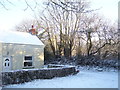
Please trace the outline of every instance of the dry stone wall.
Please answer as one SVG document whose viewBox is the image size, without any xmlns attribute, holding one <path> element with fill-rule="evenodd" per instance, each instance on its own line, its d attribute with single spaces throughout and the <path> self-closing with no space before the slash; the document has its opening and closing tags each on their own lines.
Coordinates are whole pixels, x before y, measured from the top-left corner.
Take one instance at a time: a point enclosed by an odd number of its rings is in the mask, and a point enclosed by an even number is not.
<svg viewBox="0 0 120 90">
<path fill-rule="evenodd" d="M 53 68 L 43 69 L 33 70 L 35 69 L 31 70 L 22 70 L 11 72 L 2 72 L 2 85 L 15 84 L 23 83 L 25 82 L 29 82 L 35 79 L 51 79 L 55 77 L 62 77 L 70 75 L 77 74 L 78 72 L 75 67 L 62 67 L 58 68 Z"/>
</svg>

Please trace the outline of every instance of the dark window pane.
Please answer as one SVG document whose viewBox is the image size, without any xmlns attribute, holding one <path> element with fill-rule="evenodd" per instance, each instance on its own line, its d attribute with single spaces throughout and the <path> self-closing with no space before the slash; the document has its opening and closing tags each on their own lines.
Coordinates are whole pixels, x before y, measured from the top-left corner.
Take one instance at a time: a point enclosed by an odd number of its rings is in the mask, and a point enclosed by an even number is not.
<svg viewBox="0 0 120 90">
<path fill-rule="evenodd" d="M 32 56 L 26 56 L 25 55 L 24 60 L 32 60 Z"/>
<path fill-rule="evenodd" d="M 9 67 L 9 62 L 8 65 Z"/>
<path fill-rule="evenodd" d="M 5 65 L 6 67 L 6 62 Z"/>
<path fill-rule="evenodd" d="M 32 66 L 32 62 L 24 62 L 24 67 L 28 66 Z"/>
</svg>

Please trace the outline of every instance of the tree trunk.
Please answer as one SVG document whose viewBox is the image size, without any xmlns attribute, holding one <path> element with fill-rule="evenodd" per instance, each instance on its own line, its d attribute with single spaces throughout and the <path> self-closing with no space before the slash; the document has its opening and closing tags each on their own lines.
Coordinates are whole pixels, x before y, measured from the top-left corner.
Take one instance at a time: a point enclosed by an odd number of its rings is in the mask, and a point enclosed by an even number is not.
<svg viewBox="0 0 120 90">
<path fill-rule="evenodd" d="M 90 56 L 90 54 L 92 46 L 91 36 L 91 32 L 88 32 L 88 36 L 87 43 L 87 56 Z"/>
</svg>

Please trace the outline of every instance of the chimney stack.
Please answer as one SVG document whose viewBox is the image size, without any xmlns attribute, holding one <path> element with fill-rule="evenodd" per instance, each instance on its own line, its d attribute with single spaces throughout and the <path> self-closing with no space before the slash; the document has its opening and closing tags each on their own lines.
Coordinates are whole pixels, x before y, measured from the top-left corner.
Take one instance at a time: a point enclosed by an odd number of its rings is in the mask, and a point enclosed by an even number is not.
<svg viewBox="0 0 120 90">
<path fill-rule="evenodd" d="M 34 27 L 34 25 L 32 25 L 32 27 L 29 31 L 29 33 L 33 35 L 37 35 L 38 33 Z"/>
</svg>

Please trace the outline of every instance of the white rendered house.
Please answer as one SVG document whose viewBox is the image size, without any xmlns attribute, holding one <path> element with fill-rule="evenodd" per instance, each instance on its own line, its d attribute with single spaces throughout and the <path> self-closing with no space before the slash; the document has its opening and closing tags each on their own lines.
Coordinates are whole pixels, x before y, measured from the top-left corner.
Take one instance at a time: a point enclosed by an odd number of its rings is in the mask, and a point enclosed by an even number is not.
<svg viewBox="0 0 120 90">
<path fill-rule="evenodd" d="M 18 70 L 25 69 L 34 68 L 38 69 L 43 67 L 44 63 L 44 44 L 40 41 L 36 35 L 32 35 L 29 33 L 23 32 L 7 31 L 0 31 L 0 72 L 5 71 Z"/>
</svg>

